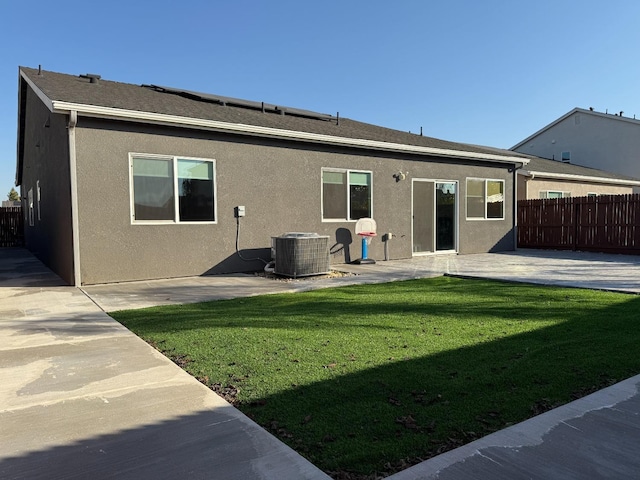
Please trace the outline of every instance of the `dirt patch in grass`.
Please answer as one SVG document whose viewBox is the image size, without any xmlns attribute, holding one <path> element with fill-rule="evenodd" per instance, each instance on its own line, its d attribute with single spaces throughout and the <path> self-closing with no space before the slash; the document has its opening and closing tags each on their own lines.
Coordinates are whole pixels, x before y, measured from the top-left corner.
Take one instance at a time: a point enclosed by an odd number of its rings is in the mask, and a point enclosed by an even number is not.
<svg viewBox="0 0 640 480">
<path fill-rule="evenodd" d="M 302 282 L 322 280 L 324 279 L 339 278 L 357 276 L 357 274 L 335 270 L 331 270 L 328 274 L 312 275 L 300 277 L 295 278 L 278 275 L 272 272 L 265 272 L 263 271 L 254 273 L 255 276 L 262 277 L 272 280 L 283 282 Z"/>
</svg>

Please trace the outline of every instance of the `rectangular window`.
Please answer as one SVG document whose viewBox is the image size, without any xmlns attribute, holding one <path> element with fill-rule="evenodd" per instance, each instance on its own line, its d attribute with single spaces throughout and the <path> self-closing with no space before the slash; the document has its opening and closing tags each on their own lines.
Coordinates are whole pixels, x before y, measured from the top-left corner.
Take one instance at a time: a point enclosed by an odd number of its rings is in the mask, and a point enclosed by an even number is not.
<svg viewBox="0 0 640 480">
<path fill-rule="evenodd" d="M 145 158 L 132 158 L 134 213 L 134 220 L 140 221 L 147 220 L 158 220 L 173 221 L 175 217 L 174 211 L 175 205 L 173 189 L 173 160 Z"/>
<path fill-rule="evenodd" d="M 214 221 L 213 170 L 213 163 L 209 161 L 194 160 L 186 159 L 178 159 L 179 217 L 181 221 Z"/>
<path fill-rule="evenodd" d="M 34 207 L 33 190 L 32 188 L 28 190 L 27 200 L 28 204 L 28 218 L 29 226 L 34 226 Z"/>
<path fill-rule="evenodd" d="M 356 220 L 372 216 L 372 172 L 322 169 L 322 220 Z"/>
<path fill-rule="evenodd" d="M 467 178 L 466 183 L 466 219 L 504 219 L 504 180 L 479 179 Z"/>
<path fill-rule="evenodd" d="M 485 219 L 485 180 L 475 179 L 467 179 L 466 184 L 466 192 L 467 218 L 476 218 Z"/>
<path fill-rule="evenodd" d="M 130 155 L 132 178 L 132 215 L 135 222 L 163 223 L 196 222 L 215 222 L 215 164 L 214 160 L 156 156 L 155 155 Z"/>
<path fill-rule="evenodd" d="M 570 151 L 565 151 L 561 153 L 561 158 L 562 162 L 569 163 L 570 163 L 571 159 L 571 155 Z"/>
<path fill-rule="evenodd" d="M 349 219 L 354 220 L 362 218 L 371 217 L 371 173 L 355 172 L 349 172 L 350 205 L 349 214 Z"/>
<path fill-rule="evenodd" d="M 504 219 L 504 181 L 487 180 L 487 195 L 486 199 L 487 203 L 487 218 L 492 219 Z"/>
<path fill-rule="evenodd" d="M 347 208 L 347 176 L 346 172 L 322 171 L 323 183 L 323 219 L 342 219 L 346 218 Z"/>
<path fill-rule="evenodd" d="M 37 218 L 39 222 L 41 219 L 41 209 L 40 205 L 41 199 L 41 192 L 40 188 L 39 179 L 36 183 L 36 191 L 37 211 Z"/>
<path fill-rule="evenodd" d="M 571 197 L 571 192 L 555 191 L 540 191 L 538 196 L 542 199 L 547 199 L 566 198 Z"/>
</svg>

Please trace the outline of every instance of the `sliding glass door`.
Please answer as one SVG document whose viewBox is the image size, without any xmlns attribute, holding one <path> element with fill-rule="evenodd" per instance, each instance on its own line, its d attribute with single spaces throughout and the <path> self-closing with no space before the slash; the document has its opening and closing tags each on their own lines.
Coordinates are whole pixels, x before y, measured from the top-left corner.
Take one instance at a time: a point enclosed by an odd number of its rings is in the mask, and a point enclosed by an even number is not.
<svg viewBox="0 0 640 480">
<path fill-rule="evenodd" d="M 457 182 L 449 181 L 414 180 L 412 192 L 412 234 L 413 254 L 419 254 L 441 252 L 455 252 L 457 248 Z"/>
</svg>

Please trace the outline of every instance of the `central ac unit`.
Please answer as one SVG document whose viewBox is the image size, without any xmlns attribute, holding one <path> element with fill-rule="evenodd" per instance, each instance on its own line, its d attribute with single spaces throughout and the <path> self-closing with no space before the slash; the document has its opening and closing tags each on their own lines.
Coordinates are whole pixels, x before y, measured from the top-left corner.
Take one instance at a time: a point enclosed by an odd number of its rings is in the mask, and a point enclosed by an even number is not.
<svg viewBox="0 0 640 480">
<path fill-rule="evenodd" d="M 299 277 L 324 274 L 330 271 L 329 236 L 320 236 L 314 233 L 304 233 L 290 232 L 277 237 L 272 237 L 272 243 L 274 247 L 275 257 L 275 264 L 274 273 L 281 275 L 295 278 Z"/>
</svg>

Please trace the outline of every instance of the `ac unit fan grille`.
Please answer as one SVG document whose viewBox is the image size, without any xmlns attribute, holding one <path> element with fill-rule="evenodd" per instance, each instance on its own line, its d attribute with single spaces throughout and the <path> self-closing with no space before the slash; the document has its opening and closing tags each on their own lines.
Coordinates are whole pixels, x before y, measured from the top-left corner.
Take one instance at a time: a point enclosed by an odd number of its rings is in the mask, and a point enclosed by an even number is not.
<svg viewBox="0 0 640 480">
<path fill-rule="evenodd" d="M 329 236 L 311 236 L 309 237 L 275 237 L 275 273 L 281 275 L 292 277 L 294 278 L 304 276 L 324 274 L 330 272 L 330 258 L 328 244 Z"/>
</svg>

